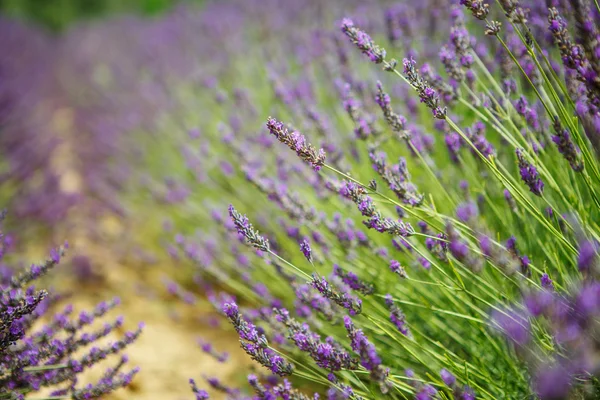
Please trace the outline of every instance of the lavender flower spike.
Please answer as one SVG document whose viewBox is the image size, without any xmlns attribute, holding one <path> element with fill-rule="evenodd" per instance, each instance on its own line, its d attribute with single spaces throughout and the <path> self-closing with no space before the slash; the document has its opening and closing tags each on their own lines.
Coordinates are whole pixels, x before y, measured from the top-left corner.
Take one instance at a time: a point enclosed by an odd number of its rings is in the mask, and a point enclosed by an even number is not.
<svg viewBox="0 0 600 400">
<path fill-rule="evenodd" d="M 208 393 L 204 390 L 198 388 L 196 383 L 194 379 L 189 379 L 189 382 L 191 386 L 192 390 L 192 391 L 195 395 L 196 400 L 207 400 L 210 398 L 209 397 Z"/>
<path fill-rule="evenodd" d="M 407 59 L 403 59 L 404 71 L 404 76 L 417 92 L 418 93 L 422 103 L 425 103 L 432 111 L 435 118 L 440 119 L 446 119 L 446 108 L 440 108 L 439 103 L 439 97 L 437 93 L 419 73 L 415 67 L 416 62 L 413 58 Z"/>
<path fill-rule="evenodd" d="M 231 204 L 229 207 L 229 214 L 239 234 L 245 237 L 248 242 L 257 249 L 264 251 L 269 251 L 270 249 L 268 240 L 260 235 L 258 231 L 254 229 L 252 225 L 249 221 L 247 217 L 238 213 Z"/>
<path fill-rule="evenodd" d="M 562 126 L 558 117 L 556 115 L 553 126 L 556 134 L 552 136 L 552 141 L 556 144 L 559 151 L 568 162 L 573 170 L 580 173 L 583 170 L 584 166 L 580 156 L 580 150 L 573 141 L 568 130 Z"/>
<path fill-rule="evenodd" d="M 289 312 L 285 309 L 274 309 L 274 314 L 276 315 L 276 319 L 282 323 L 287 327 L 290 340 L 294 342 L 299 349 L 309 354 L 314 359 L 318 366 L 330 371 L 338 371 L 344 369 L 356 369 L 358 362 L 345 351 L 341 345 L 333 340 L 330 336 L 323 342 L 318 334 L 312 332 L 307 323 L 301 323 L 290 317 Z"/>
<path fill-rule="evenodd" d="M 444 368 L 440 370 L 440 375 L 443 381 L 447 386 L 452 387 L 454 386 L 456 382 L 456 378 L 451 372 Z"/>
<path fill-rule="evenodd" d="M 283 123 L 271 117 L 269 117 L 266 124 L 271 134 L 275 136 L 279 141 L 286 145 L 291 149 L 295 151 L 300 158 L 311 165 L 315 171 L 319 171 L 325 163 L 326 155 L 325 151 L 322 148 L 318 150 L 309 143 L 307 143 L 305 137 L 298 132 L 295 131 L 290 133 L 287 128 L 284 127 Z"/>
<path fill-rule="evenodd" d="M 239 312 L 237 304 L 233 302 L 223 304 L 222 309 L 225 314 L 232 324 L 239 335 L 241 345 L 245 352 L 252 357 L 252 359 L 271 370 L 272 373 L 282 376 L 290 375 L 293 370 L 293 366 L 268 347 L 268 342 L 266 336 L 260 333 L 256 326 L 250 322 L 246 321 Z"/>
<path fill-rule="evenodd" d="M 515 151 L 518 159 L 520 174 L 522 179 L 529 187 L 531 192 L 536 195 L 541 196 L 543 192 L 544 184 L 540 177 L 536 167 L 531 164 L 525 157 L 522 149 L 519 148 Z"/>
<path fill-rule="evenodd" d="M 481 20 L 485 20 L 489 12 L 489 5 L 485 3 L 481 0 L 460 0 L 459 4 L 463 5 L 470 10 L 473 16 Z"/>
<path fill-rule="evenodd" d="M 350 317 L 344 315 L 344 324 L 351 342 L 351 347 L 360 357 L 360 364 L 371 373 L 369 374 L 373 380 L 379 383 L 381 391 L 385 394 L 389 391 L 389 381 L 386 381 L 390 370 L 381 365 L 382 360 L 377 353 L 375 346 L 371 343 L 361 329 L 357 329 L 354 325 Z"/>
<path fill-rule="evenodd" d="M 305 239 L 301 242 L 300 247 L 300 249 L 306 258 L 309 262 L 312 262 L 312 252 L 310 244 L 307 239 Z"/>
<path fill-rule="evenodd" d="M 386 305 L 390 311 L 390 321 L 395 325 L 399 332 L 406 336 L 411 336 L 410 330 L 407 325 L 406 318 L 404 314 L 400 308 L 394 303 L 393 298 L 390 294 L 386 294 L 384 299 Z"/>
<path fill-rule="evenodd" d="M 553 7 L 549 9 L 549 14 L 548 18 L 549 28 L 560 51 L 564 65 L 568 68 L 575 70 L 582 66 L 585 62 L 585 55 L 583 50 L 580 45 L 573 43 L 567 29 L 567 23 L 560 15 L 556 8 Z"/>
<path fill-rule="evenodd" d="M 410 139 L 410 132 L 406 129 L 405 125 L 406 121 L 405 118 L 397 114 L 392 110 L 390 96 L 384 92 L 382 84 L 380 81 L 377 81 L 377 93 L 375 99 L 377 103 L 381 109 L 384 115 L 385 119 L 388 124 L 396 134 L 398 134 L 400 138 L 406 139 Z"/>
<path fill-rule="evenodd" d="M 343 18 L 341 25 L 341 31 L 349 37 L 353 44 L 355 44 L 362 52 L 364 54 L 368 56 L 372 62 L 379 64 L 385 61 L 386 51 L 382 48 L 375 44 L 369 35 L 358 28 L 354 25 L 353 21 L 347 18 Z"/>
<path fill-rule="evenodd" d="M 362 281 L 357 275 L 350 271 L 346 271 L 336 264 L 334 264 L 333 269 L 333 274 L 338 277 L 347 285 L 353 290 L 357 291 L 365 295 L 369 295 L 374 293 L 375 289 L 374 285 L 370 283 Z"/>
<path fill-rule="evenodd" d="M 332 301 L 341 307 L 345 308 L 352 315 L 360 314 L 362 310 L 362 301 L 359 299 L 354 297 L 347 293 L 337 290 L 327 281 L 325 277 L 319 277 L 314 273 L 310 284 L 324 296 Z"/>
</svg>

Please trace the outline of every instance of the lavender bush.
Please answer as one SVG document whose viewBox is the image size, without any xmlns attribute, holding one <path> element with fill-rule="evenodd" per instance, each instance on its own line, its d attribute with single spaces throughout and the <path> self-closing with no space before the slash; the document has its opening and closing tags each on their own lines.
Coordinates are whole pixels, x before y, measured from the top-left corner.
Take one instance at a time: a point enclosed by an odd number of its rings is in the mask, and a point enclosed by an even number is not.
<svg viewBox="0 0 600 400">
<path fill-rule="evenodd" d="M 4 262 L 1 267 L 0 292 L 0 313 L 2 322 L 0 328 L 0 399 L 15 399 L 34 398 L 36 392 L 42 391 L 48 395 L 37 399 L 95 399 L 129 384 L 139 368 L 126 370 L 127 356 L 122 354 L 122 350 L 135 341 L 141 332 L 141 325 L 137 330 L 125 333 L 122 339 L 100 345 L 103 339 L 121 329 L 123 322 L 122 316 L 98 326 L 97 322 L 120 303 L 118 299 L 98 304 L 92 312 L 84 311 L 73 317 L 73 308 L 70 304 L 52 316 L 48 315 L 60 300 L 60 296 L 51 295 L 45 290 L 36 289 L 32 284 L 58 264 L 68 248 L 66 245 L 52 250 L 48 259 L 40 264 L 36 263 L 18 274 Z M 95 383 L 78 384 L 82 373 L 100 363 L 113 354 L 120 357 L 111 368 L 107 368 L 101 379 Z M 0 258 L 3 262 L 13 246 L 13 237 L 0 232 Z"/>
<path fill-rule="evenodd" d="M 176 259 L 186 259 L 197 266 L 195 281 L 239 332 L 242 348 L 265 369 L 248 378 L 255 398 L 308 398 L 311 392 L 325 393 L 328 398 L 524 398 L 595 398 L 597 389 L 596 330 L 598 307 L 596 281 L 600 171 L 597 159 L 600 116 L 597 103 L 598 9 L 582 1 L 544 6 L 515 2 L 438 4 L 432 1 L 417 5 L 402 3 L 388 7 L 382 22 L 374 6 L 342 12 L 332 6 L 340 27 L 339 32 L 292 32 L 279 38 L 288 46 L 265 46 L 266 72 L 231 53 L 235 84 L 222 72 L 211 84 L 215 99 L 194 95 L 199 109 L 211 109 L 212 118 L 189 118 L 189 140 L 182 150 L 186 179 L 170 161 L 172 179 L 165 189 L 177 205 L 169 225 L 177 226 L 167 250 Z M 276 32 L 290 17 L 285 10 L 264 25 Z M 236 398 L 242 392 L 209 379 L 207 384 Z M 209 214 L 219 226 L 190 222 Z M 234 204 L 225 215 L 222 198 L 231 198 Z M 268 202 L 258 200 L 252 187 L 265 195 Z M 193 384 L 197 399 L 206 396 Z M 246 241 L 254 253 L 239 246 Z M 182 291 L 193 290 L 184 281 Z"/>
</svg>

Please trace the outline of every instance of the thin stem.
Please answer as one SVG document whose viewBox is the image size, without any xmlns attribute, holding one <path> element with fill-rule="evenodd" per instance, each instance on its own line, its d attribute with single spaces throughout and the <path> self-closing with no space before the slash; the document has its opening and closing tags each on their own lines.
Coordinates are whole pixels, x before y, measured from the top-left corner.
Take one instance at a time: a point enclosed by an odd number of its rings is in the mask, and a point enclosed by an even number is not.
<svg viewBox="0 0 600 400">
<path fill-rule="evenodd" d="M 285 264 L 290 267 L 296 272 L 301 275 L 309 279 L 309 280 L 313 278 L 312 277 L 293 264 L 289 262 L 272 251 L 268 250 L 269 253 Z"/>
</svg>

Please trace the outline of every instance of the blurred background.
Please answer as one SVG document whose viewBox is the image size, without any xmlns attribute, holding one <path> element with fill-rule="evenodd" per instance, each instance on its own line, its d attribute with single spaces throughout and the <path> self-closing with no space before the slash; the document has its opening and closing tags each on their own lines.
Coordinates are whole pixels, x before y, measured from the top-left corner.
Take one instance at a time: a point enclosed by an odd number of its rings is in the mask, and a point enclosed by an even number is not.
<svg viewBox="0 0 600 400">
<path fill-rule="evenodd" d="M 0 0 L 0 10 L 4 16 L 33 22 L 56 34 L 62 32 L 74 23 L 98 19 L 120 13 L 132 13 L 150 17 L 159 15 L 169 10 L 177 3 L 182 1 L 168 0 Z M 189 3 L 201 4 L 204 0 L 188 0 Z"/>
<path fill-rule="evenodd" d="M 129 352 L 132 365 L 144 365 L 143 371 L 129 388 L 118 391 L 108 398 L 125 399 L 191 398 L 188 380 L 192 376 L 200 379 L 205 373 L 228 382 L 237 377 L 236 368 L 249 363 L 240 350 L 236 335 L 215 331 L 212 321 L 214 315 L 206 305 L 197 305 L 193 311 L 184 307 L 170 295 L 164 296 L 166 259 L 131 248 L 135 241 L 119 242 L 127 232 L 124 205 L 115 195 L 115 189 L 121 183 L 108 181 L 101 171 L 110 167 L 108 159 L 116 154 L 110 140 L 127 130 L 114 107 L 122 107 L 132 114 L 141 97 L 124 98 L 122 93 L 114 93 L 114 98 L 106 99 L 104 90 L 94 85 L 107 76 L 94 53 L 102 53 L 107 62 L 115 61 L 112 67 L 131 73 L 131 64 L 123 57 L 134 44 L 118 46 L 117 38 L 136 32 L 136 26 L 174 12 L 176 8 L 198 12 L 204 4 L 203 0 L 176 1 L 172 0 L 0 0 L 0 115 L 0 205 L 10 210 L 5 229 L 16 236 L 18 266 L 44 258 L 50 247 L 68 238 L 71 245 L 68 257 L 55 274 L 46 277 L 45 285 L 55 287 L 76 310 L 88 309 L 99 302 L 117 296 L 123 301 L 119 313 L 126 316 L 127 328 L 135 327 L 139 320 L 147 324 L 146 332 Z M 198 338 L 212 342 L 222 349 L 232 353 L 233 363 L 221 364 L 200 350 Z M 96 368 L 85 375 L 90 382 L 97 380 L 103 370 Z M 148 46 L 148 52 L 161 45 L 157 42 Z"/>
</svg>

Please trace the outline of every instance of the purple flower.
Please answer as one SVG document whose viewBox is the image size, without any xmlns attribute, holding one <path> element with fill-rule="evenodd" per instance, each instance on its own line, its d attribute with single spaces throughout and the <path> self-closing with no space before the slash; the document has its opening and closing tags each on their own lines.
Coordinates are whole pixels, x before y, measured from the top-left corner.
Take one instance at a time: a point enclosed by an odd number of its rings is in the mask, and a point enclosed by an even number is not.
<svg viewBox="0 0 600 400">
<path fill-rule="evenodd" d="M 204 390 L 198 388 L 194 379 L 190 379 L 189 382 L 192 388 L 192 391 L 195 395 L 196 400 L 207 400 L 210 398 L 209 397 L 208 393 Z"/>
<path fill-rule="evenodd" d="M 553 290 L 554 288 L 553 282 L 552 280 L 547 273 L 543 273 L 540 279 L 540 282 L 543 288 Z"/>
<path fill-rule="evenodd" d="M 341 23 L 341 30 L 351 41 L 354 44 L 360 49 L 363 54 L 367 55 L 372 62 L 379 64 L 385 61 L 386 50 L 376 45 L 368 34 L 364 32 L 355 26 L 352 20 L 344 18 Z"/>
<path fill-rule="evenodd" d="M 347 285 L 353 290 L 360 292 L 364 295 L 368 295 L 372 294 L 376 290 L 372 284 L 362 281 L 357 275 L 350 271 L 346 271 L 340 267 L 336 264 L 334 264 L 334 275 L 340 278 Z"/>
<path fill-rule="evenodd" d="M 389 267 L 391 271 L 397 274 L 401 277 L 403 278 L 407 278 L 407 274 L 405 270 L 397 260 L 391 260 L 390 263 Z"/>
<path fill-rule="evenodd" d="M 568 162 L 573 170 L 577 172 L 581 172 L 585 168 L 580 155 L 581 151 L 574 143 L 569 132 L 566 128 L 563 128 L 558 117 L 555 117 L 553 126 L 556 134 L 552 136 L 552 141 L 556 144 L 559 151 Z"/>
<path fill-rule="evenodd" d="M 444 368 L 440 370 L 440 374 L 441 378 L 446 385 L 450 387 L 454 386 L 456 382 L 456 377 L 446 369 Z"/>
<path fill-rule="evenodd" d="M 422 256 L 418 257 L 418 260 L 422 267 L 428 270 L 431 268 L 431 262 L 424 257 L 420 257 Z"/>
<path fill-rule="evenodd" d="M 389 95 L 383 91 L 382 83 L 379 80 L 377 83 L 377 93 L 375 98 L 376 102 L 382 110 L 385 120 L 395 133 L 399 135 L 400 138 L 406 139 L 410 139 L 410 132 L 405 128 L 406 119 L 399 115 L 394 112 L 391 107 L 391 103 Z"/>
<path fill-rule="evenodd" d="M 578 267 L 580 271 L 589 271 L 596 265 L 598 253 L 598 247 L 596 243 L 589 240 L 585 240 L 580 244 L 579 248 L 579 252 L 577 262 Z"/>
<path fill-rule="evenodd" d="M 489 5 L 485 3 L 481 0 L 459 0 L 459 4 L 463 5 L 470 10 L 473 16 L 481 20 L 485 20 L 489 12 Z"/>
<path fill-rule="evenodd" d="M 569 372 L 559 366 L 545 366 L 536 374 L 534 382 L 534 387 L 537 394 L 541 400 L 558 400 L 567 398 L 571 388 L 571 376 Z"/>
<path fill-rule="evenodd" d="M 544 188 L 544 184 L 540 177 L 536 167 L 529 163 L 525 157 L 522 149 L 517 149 L 516 154 L 518 159 L 521 178 L 527 185 L 532 193 L 536 195 L 541 196 Z"/>
<path fill-rule="evenodd" d="M 306 258 L 309 262 L 312 262 L 312 251 L 310 245 L 310 244 L 306 238 L 304 238 L 300 245 L 300 249 Z"/>
<path fill-rule="evenodd" d="M 489 237 L 485 235 L 483 235 L 479 238 L 479 242 L 480 248 L 483 254 L 487 257 L 491 257 L 492 253 L 492 243 Z"/>
<path fill-rule="evenodd" d="M 440 119 L 446 119 L 446 108 L 441 108 L 439 104 L 440 102 L 439 97 L 435 90 L 424 80 L 415 67 L 416 61 L 411 58 L 406 58 L 403 60 L 404 70 L 404 75 L 405 77 L 413 87 L 418 94 L 422 103 L 425 103 L 431 110 L 435 118 Z"/>
<path fill-rule="evenodd" d="M 477 121 L 473 126 L 466 129 L 465 133 L 469 139 L 473 144 L 479 153 L 481 153 L 484 157 L 488 157 L 496 154 L 496 151 L 492 144 L 486 139 L 485 133 L 486 125 L 480 121 Z M 473 149 L 472 153 L 476 153 Z"/>
<path fill-rule="evenodd" d="M 476 398 L 474 390 L 470 387 L 466 385 L 465 385 L 461 394 L 460 400 L 475 400 Z"/>
<path fill-rule="evenodd" d="M 419 392 L 415 395 L 415 400 L 431 400 L 435 399 L 438 392 L 434 387 L 428 384 L 423 386 Z"/>
<path fill-rule="evenodd" d="M 463 222 L 467 222 L 473 218 L 478 217 L 478 210 L 477 205 L 473 202 L 470 201 L 465 203 L 458 205 L 456 212 L 457 217 Z"/>
<path fill-rule="evenodd" d="M 375 347 L 367 338 L 361 329 L 356 329 L 351 318 L 347 316 L 344 316 L 344 324 L 351 342 L 351 347 L 360 357 L 360 364 L 369 371 L 372 379 L 380 383 L 380 387 L 384 393 L 389 389 L 387 385 L 387 377 L 389 373 L 389 369 L 385 368 L 381 365 L 381 359 L 377 353 Z"/>
<path fill-rule="evenodd" d="M 318 334 L 312 332 L 307 324 L 301 324 L 289 316 L 289 312 L 284 309 L 277 309 L 274 311 L 277 320 L 285 325 L 288 329 L 289 338 L 300 350 L 308 353 L 315 361 L 318 366 L 330 371 L 338 371 L 342 369 L 354 369 L 357 365 L 357 361 L 348 354 L 339 343 L 336 342 L 329 336 L 324 343 Z"/>
<path fill-rule="evenodd" d="M 319 171 L 325 163 L 326 155 L 325 151 L 322 149 L 317 150 L 309 143 L 307 143 L 304 136 L 297 132 L 289 132 L 287 128 L 285 128 L 282 122 L 278 121 L 271 117 L 268 117 L 266 125 L 272 135 L 276 137 L 280 142 L 286 145 L 297 153 L 300 158 L 311 165 L 315 171 Z"/>
<path fill-rule="evenodd" d="M 252 359 L 269 369 L 273 373 L 282 376 L 290 375 L 293 370 L 293 366 L 268 347 L 268 342 L 266 336 L 260 332 L 254 324 L 244 319 L 239 312 L 239 308 L 235 302 L 227 302 L 222 305 L 223 311 L 232 324 L 239 335 L 241 346 Z"/>
<path fill-rule="evenodd" d="M 404 314 L 400 308 L 395 304 L 391 295 L 386 293 L 385 298 L 385 305 L 389 308 L 390 312 L 390 321 L 395 325 L 399 332 L 406 336 L 411 336 L 409 329 L 407 325 L 406 318 Z"/>
<path fill-rule="evenodd" d="M 380 151 L 376 152 L 370 151 L 369 156 L 372 162 L 373 169 L 379 174 L 389 187 L 403 203 L 414 207 L 421 206 L 423 199 L 423 195 L 419 194 L 414 184 L 410 182 L 410 176 L 405 159 L 400 157 L 398 164 L 387 165 L 385 152 Z"/>
<path fill-rule="evenodd" d="M 457 239 L 453 240 L 451 240 L 448 247 L 451 253 L 457 260 L 461 261 L 465 260 L 469 253 L 469 250 L 467 245 L 463 242 Z"/>
<path fill-rule="evenodd" d="M 210 342 L 205 341 L 201 339 L 198 339 L 198 343 L 201 347 L 202 351 L 210 355 L 216 360 L 221 363 L 226 362 L 229 358 L 229 354 L 226 352 L 220 353 L 216 351 Z"/>
<path fill-rule="evenodd" d="M 549 29 L 553 36 L 556 43 L 560 49 L 563 62 L 568 69 L 579 70 L 584 62 L 584 53 L 580 45 L 573 43 L 569 34 L 566 21 L 561 17 L 556 8 L 552 7 L 549 11 L 548 21 L 549 25 Z"/>
<path fill-rule="evenodd" d="M 462 143 L 461 136 L 454 132 L 449 132 L 445 137 L 445 141 L 450 157 L 453 162 L 458 163 L 459 161 L 459 153 Z"/>
<path fill-rule="evenodd" d="M 362 310 L 362 301 L 347 293 L 339 291 L 328 282 L 325 277 L 319 277 L 313 273 L 312 281 L 309 283 L 324 296 L 345 309 L 352 315 L 360 314 Z"/>
<path fill-rule="evenodd" d="M 524 345 L 530 340 L 530 324 L 527 318 L 520 313 L 513 310 L 504 310 L 506 311 L 493 310 L 492 317 L 495 322 L 507 337 L 519 345 Z"/>
<path fill-rule="evenodd" d="M 228 207 L 229 214 L 238 232 L 241 236 L 245 237 L 248 242 L 257 249 L 263 251 L 270 251 L 269 241 L 259 234 L 259 232 L 253 228 L 252 224 L 251 224 L 246 216 L 241 214 L 236 211 L 232 204 Z"/>
</svg>

